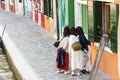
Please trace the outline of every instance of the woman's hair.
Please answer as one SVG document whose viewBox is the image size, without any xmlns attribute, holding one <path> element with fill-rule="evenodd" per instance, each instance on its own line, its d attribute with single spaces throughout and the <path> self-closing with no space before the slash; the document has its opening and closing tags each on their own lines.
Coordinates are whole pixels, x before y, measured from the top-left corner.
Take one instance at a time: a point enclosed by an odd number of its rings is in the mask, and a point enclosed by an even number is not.
<svg viewBox="0 0 120 80">
<path fill-rule="evenodd" d="M 77 26 L 76 31 L 78 35 L 80 35 L 84 34 L 83 30 L 81 26 Z"/>
<path fill-rule="evenodd" d="M 70 30 L 68 25 L 65 25 L 63 33 L 64 38 L 65 37 L 70 35 Z"/>
<path fill-rule="evenodd" d="M 71 36 L 72 35 L 75 35 L 76 37 L 77 32 L 76 34 L 76 30 L 75 27 L 72 27 L 70 31 Z"/>
</svg>

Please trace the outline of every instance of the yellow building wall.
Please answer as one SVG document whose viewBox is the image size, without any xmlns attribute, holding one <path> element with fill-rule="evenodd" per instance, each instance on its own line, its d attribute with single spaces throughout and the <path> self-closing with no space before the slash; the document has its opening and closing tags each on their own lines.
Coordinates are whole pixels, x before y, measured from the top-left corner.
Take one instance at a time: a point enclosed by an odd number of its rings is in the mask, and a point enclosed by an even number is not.
<svg viewBox="0 0 120 80">
<path fill-rule="evenodd" d="M 113 78 L 113 80 L 120 80 L 119 78 L 118 71 L 118 58 L 116 53 L 112 54 L 106 51 L 103 52 L 103 53 L 99 67 L 100 71 L 101 70 Z M 98 49 L 98 47 L 94 45 L 94 42 L 92 42 L 91 45 L 92 50 L 91 53 L 91 63 L 94 64 L 94 63 Z"/>
<path fill-rule="evenodd" d="M 49 17 L 45 16 L 45 28 L 50 34 L 54 34 L 54 19 L 53 19 Z"/>
<path fill-rule="evenodd" d="M 50 21 L 49 17 L 45 16 L 45 28 L 49 33 L 50 31 Z"/>
</svg>

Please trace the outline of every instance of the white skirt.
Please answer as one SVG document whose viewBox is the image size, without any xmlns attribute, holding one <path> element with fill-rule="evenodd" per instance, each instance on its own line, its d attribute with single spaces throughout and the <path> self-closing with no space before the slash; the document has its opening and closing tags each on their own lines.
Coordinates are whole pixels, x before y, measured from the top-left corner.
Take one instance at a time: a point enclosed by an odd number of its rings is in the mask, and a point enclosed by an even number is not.
<svg viewBox="0 0 120 80">
<path fill-rule="evenodd" d="M 74 70 L 78 69 L 82 70 L 83 68 L 82 60 L 82 56 L 81 52 L 83 52 L 81 50 L 77 51 L 73 51 L 73 48 L 71 51 L 71 69 Z"/>
</svg>

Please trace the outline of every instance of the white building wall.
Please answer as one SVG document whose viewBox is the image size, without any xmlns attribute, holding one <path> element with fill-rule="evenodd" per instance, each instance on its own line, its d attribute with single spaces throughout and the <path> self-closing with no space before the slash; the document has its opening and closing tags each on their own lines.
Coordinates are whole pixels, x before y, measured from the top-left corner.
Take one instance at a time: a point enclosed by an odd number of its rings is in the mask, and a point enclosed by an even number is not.
<svg viewBox="0 0 120 80">
<path fill-rule="evenodd" d="M 65 11 L 65 25 L 68 25 L 68 0 L 64 0 L 66 1 L 64 2 L 65 4 L 65 8 L 66 6 Z M 63 30 L 62 29 L 62 31 L 63 31 Z"/>
<path fill-rule="evenodd" d="M 5 3 L 6 11 L 10 11 L 9 6 L 9 2 L 10 4 L 9 0 L 5 0 Z"/>
<path fill-rule="evenodd" d="M 24 11 L 23 13 L 24 9 L 23 11 L 23 2 L 21 3 L 18 2 L 18 7 L 19 5 L 18 10 L 19 15 L 22 15 L 23 16 Z"/>
<path fill-rule="evenodd" d="M 15 13 L 18 14 L 19 14 L 19 5 L 18 7 L 19 1 L 17 0 L 15 0 Z"/>
<path fill-rule="evenodd" d="M 35 5 L 32 1 L 32 20 L 35 21 L 35 14 L 34 7 L 35 9 Z"/>
<path fill-rule="evenodd" d="M 57 12 L 56 9 L 57 11 L 56 4 L 56 0 L 53 0 L 53 13 L 54 25 L 54 36 L 57 40 Z"/>
<path fill-rule="evenodd" d="M 74 10 L 75 14 L 74 12 L 75 20 L 75 27 L 78 26 L 82 26 L 82 15 L 81 6 L 78 2 L 78 0 L 74 0 Z"/>
</svg>

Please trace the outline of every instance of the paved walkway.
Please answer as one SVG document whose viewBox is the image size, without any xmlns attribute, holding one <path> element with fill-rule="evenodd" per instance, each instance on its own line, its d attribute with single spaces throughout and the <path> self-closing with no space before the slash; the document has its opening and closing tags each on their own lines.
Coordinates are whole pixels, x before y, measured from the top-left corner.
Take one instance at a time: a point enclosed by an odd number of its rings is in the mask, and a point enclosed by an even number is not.
<svg viewBox="0 0 120 80">
<path fill-rule="evenodd" d="M 88 80 L 89 76 L 90 75 L 86 75 L 76 76 L 74 77 L 70 75 L 58 74 L 56 73 L 55 62 L 56 56 L 55 49 L 53 45 L 55 38 L 47 32 L 41 27 L 35 23 L 31 20 L 25 17 L 23 17 L 7 12 L 4 11 L 0 9 L 0 34 L 1 34 L 6 23 L 6 27 L 5 32 L 2 39 L 3 39 L 3 43 L 4 43 L 8 52 L 11 57 L 14 64 L 20 73 L 23 79 L 26 80 Z M 109 76 L 100 71 L 98 71 L 96 78 L 96 80 L 112 80 Z"/>
</svg>

